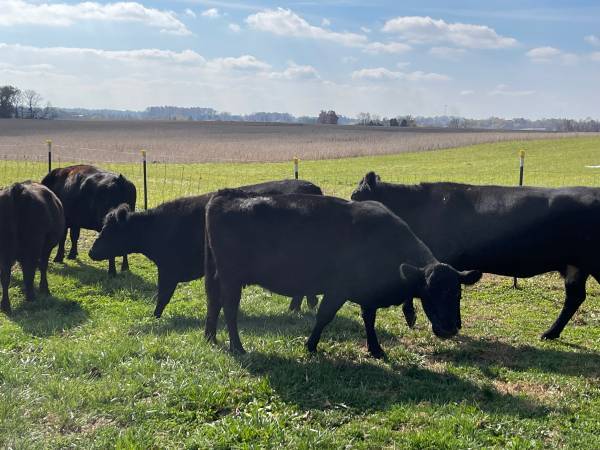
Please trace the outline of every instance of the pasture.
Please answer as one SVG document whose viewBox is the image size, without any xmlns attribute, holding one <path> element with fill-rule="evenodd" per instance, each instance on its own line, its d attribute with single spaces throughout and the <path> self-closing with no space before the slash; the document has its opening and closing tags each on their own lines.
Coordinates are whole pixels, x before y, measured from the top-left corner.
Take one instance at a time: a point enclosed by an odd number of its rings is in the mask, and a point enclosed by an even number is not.
<svg viewBox="0 0 600 450">
<path fill-rule="evenodd" d="M 13 316 L 0 316 L 0 446 L 11 448 L 60 448 L 74 446 L 89 448 L 496 448 L 600 448 L 600 288 L 592 279 L 588 283 L 588 297 L 559 340 L 545 343 L 538 339 L 562 307 L 563 287 L 557 274 L 519 281 L 520 290 L 511 289 L 512 279 L 488 276 L 480 283 L 465 290 L 463 298 L 463 328 L 458 338 L 442 341 L 434 337 L 420 307 L 416 329 L 408 329 L 399 308 L 383 309 L 378 316 L 377 332 L 389 358 L 379 361 L 367 356 L 359 308 L 347 303 L 324 333 L 317 355 L 308 355 L 303 345 L 314 321 L 314 312 L 289 313 L 288 300 L 253 287 L 244 290 L 239 326 L 248 355 L 234 356 L 226 352 L 227 334 L 220 321 L 217 348 L 206 343 L 202 334 L 206 309 L 203 281 L 180 285 L 161 319 L 153 319 L 156 267 L 139 254 L 130 258 L 131 272 L 109 279 L 105 263 L 93 263 L 85 254 L 95 235 L 85 232 L 79 260 L 49 267 L 50 296 L 31 304 L 23 302 L 20 271 L 15 268 L 11 288 Z M 366 171 L 375 170 L 384 180 L 407 183 L 440 180 L 513 185 L 518 181 L 518 149 L 526 149 L 525 183 L 548 186 L 600 184 L 600 171 L 584 167 L 600 164 L 600 138 L 592 136 L 554 140 L 506 141 L 445 150 L 300 162 L 300 177 L 320 185 L 327 194 L 348 197 Z M 149 164 L 149 205 L 179 196 L 292 176 L 291 162 L 245 163 Z M 44 162 L 0 160 L 0 185 L 45 174 Z M 141 200 L 140 164 L 109 164 L 136 182 Z"/>
</svg>

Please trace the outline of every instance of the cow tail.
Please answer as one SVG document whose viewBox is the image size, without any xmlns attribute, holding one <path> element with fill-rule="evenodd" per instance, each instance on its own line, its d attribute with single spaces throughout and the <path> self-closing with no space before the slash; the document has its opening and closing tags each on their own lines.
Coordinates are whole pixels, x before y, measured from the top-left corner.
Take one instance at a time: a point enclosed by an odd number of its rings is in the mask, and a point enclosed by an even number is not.
<svg viewBox="0 0 600 450">
<path fill-rule="evenodd" d="M 208 302 L 220 302 L 220 284 L 217 269 L 216 262 L 210 240 L 209 233 L 209 225 L 208 220 L 206 220 L 204 238 L 204 250 L 205 282 L 205 289 Z M 205 218 L 208 219 L 208 213 Z"/>
</svg>

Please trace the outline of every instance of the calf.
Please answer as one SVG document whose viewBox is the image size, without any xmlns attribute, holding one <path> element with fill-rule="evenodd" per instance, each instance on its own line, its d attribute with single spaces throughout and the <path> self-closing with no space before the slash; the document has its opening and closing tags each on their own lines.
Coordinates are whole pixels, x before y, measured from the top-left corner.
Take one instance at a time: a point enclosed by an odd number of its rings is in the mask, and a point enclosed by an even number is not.
<svg viewBox="0 0 600 450">
<path fill-rule="evenodd" d="M 214 193 L 177 199 L 144 212 L 132 213 L 127 206 L 123 206 L 107 215 L 102 231 L 89 252 L 90 257 L 95 260 L 107 259 L 119 254 L 142 253 L 156 264 L 158 269 L 158 292 L 157 303 L 154 315 L 159 318 L 170 300 L 178 283 L 201 278 L 204 274 L 204 251 L 205 211 L 206 205 Z M 314 195 L 322 195 L 321 189 L 308 181 L 282 180 L 241 187 L 243 191 L 267 194 L 303 193 Z M 300 310 L 302 296 L 296 296 L 291 300 L 290 309 Z M 316 296 L 310 296 L 307 301 L 311 307 L 317 306 Z"/>
<path fill-rule="evenodd" d="M 564 278 L 566 297 L 562 311 L 552 326 L 542 335 L 543 339 L 557 339 L 586 296 L 586 280 L 590 275 L 600 282 L 600 261 L 597 256 L 600 249 L 600 188 L 571 187 L 556 189 L 529 187 L 478 186 L 452 183 L 423 183 L 419 185 L 401 185 L 382 182 L 375 173 L 369 172 L 352 195 L 353 200 L 378 200 L 403 218 L 439 258 L 459 268 L 477 268 L 484 272 L 515 277 L 529 277 L 553 271 L 559 271 Z M 414 310 L 411 302 L 406 302 L 405 313 L 409 325 L 414 322 Z"/>
<path fill-rule="evenodd" d="M 249 285 L 259 285 L 278 294 L 289 296 L 324 294 L 316 319 L 316 324 L 306 344 L 309 351 L 315 351 L 323 329 L 348 299 L 361 306 L 369 352 L 376 358 L 384 354 L 378 342 L 374 326 L 377 308 L 400 304 L 414 296 L 422 298 L 423 306 L 437 336 L 445 338 L 455 335 L 460 327 L 460 309 L 461 283 L 472 284 L 482 276 L 477 271 L 458 272 L 450 266 L 439 262 L 403 221 L 378 202 L 351 202 L 332 197 L 297 195 L 267 196 L 249 196 L 239 190 L 221 191 L 210 200 L 206 213 L 206 272 L 205 283 L 208 302 L 205 335 L 209 341 L 215 342 L 217 321 L 222 306 L 224 310 L 230 338 L 230 350 L 244 353 L 237 329 L 237 318 L 242 288 Z"/>
<path fill-rule="evenodd" d="M 17 260 L 22 268 L 26 300 L 31 301 L 35 300 L 34 283 L 35 270 L 39 268 L 40 274 L 40 282 L 39 289 L 44 294 L 49 295 L 47 276 L 48 261 L 51 251 L 58 243 L 64 232 L 65 224 L 63 208 L 57 196 L 41 184 L 30 182 L 14 184 L 0 192 L 0 276 L 2 288 L 2 299 L 0 303 L 0 310 L 6 313 L 10 313 L 9 289 L 11 269 Z"/>
<path fill-rule="evenodd" d="M 123 176 L 88 165 L 76 165 L 68 167 L 53 169 L 41 182 L 54 192 L 62 202 L 65 210 L 66 226 L 70 229 L 71 247 L 68 258 L 75 259 L 78 254 L 77 244 L 81 228 L 100 231 L 107 213 L 121 204 L 127 204 L 133 211 L 136 201 L 136 187 Z M 67 230 L 66 228 L 54 261 L 63 263 Z M 109 275 L 116 275 L 115 260 L 114 256 L 109 259 Z M 123 260 L 121 270 L 126 271 L 129 267 L 126 253 L 121 253 Z"/>
</svg>

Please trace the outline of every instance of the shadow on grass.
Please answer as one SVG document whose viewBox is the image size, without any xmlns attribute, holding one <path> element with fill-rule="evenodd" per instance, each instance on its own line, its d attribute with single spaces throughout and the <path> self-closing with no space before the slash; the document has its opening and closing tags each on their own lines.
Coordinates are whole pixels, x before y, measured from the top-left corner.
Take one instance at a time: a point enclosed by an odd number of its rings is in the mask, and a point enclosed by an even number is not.
<svg viewBox="0 0 600 450">
<path fill-rule="evenodd" d="M 51 272 L 62 276 L 75 279 L 84 284 L 100 284 L 103 290 L 109 293 L 118 289 L 131 289 L 132 287 L 137 290 L 151 295 L 144 295 L 143 298 L 154 301 L 154 296 L 157 289 L 156 285 L 129 271 L 123 272 L 118 271 L 116 276 L 110 276 L 106 270 L 85 263 L 79 260 L 75 260 L 74 265 L 60 264 L 54 263 L 50 269 Z"/>
<path fill-rule="evenodd" d="M 77 302 L 60 299 L 53 296 L 45 296 L 38 294 L 36 300 L 32 302 L 22 301 L 14 307 L 9 319 L 19 325 L 25 332 L 37 337 L 47 337 L 75 327 L 83 323 L 88 320 L 88 314 Z"/>
<path fill-rule="evenodd" d="M 461 366 L 477 366 L 487 377 L 497 378 L 497 370 L 495 366 L 505 367 L 511 370 L 522 371 L 533 369 L 543 372 L 594 378 L 600 377 L 600 353 L 582 347 L 557 340 L 553 344 L 557 346 L 562 345 L 566 347 L 577 349 L 579 351 L 568 351 L 551 348 L 537 348 L 529 345 L 515 346 L 494 340 L 484 339 L 477 339 L 467 336 L 459 336 L 460 346 L 453 349 L 441 351 L 433 355 L 434 359 L 445 361 Z"/>
<path fill-rule="evenodd" d="M 240 310 L 238 314 L 238 326 L 242 336 L 246 333 L 254 335 L 282 334 L 294 337 L 308 337 L 315 323 L 315 313 L 307 311 L 299 313 L 291 312 L 255 314 L 249 315 Z M 182 333 L 192 330 L 204 330 L 205 322 L 205 317 L 194 317 L 179 315 L 165 316 L 155 321 L 139 325 L 132 331 L 144 333 L 151 333 L 159 335 L 170 333 Z M 337 342 L 351 340 L 356 340 L 358 345 L 362 345 L 365 335 L 362 319 L 353 320 L 344 316 L 338 315 L 324 331 L 323 338 Z M 397 337 L 376 326 L 378 337 L 383 341 Z M 219 329 L 226 328 L 223 313 L 220 314 Z"/>
<path fill-rule="evenodd" d="M 448 373 L 439 373 L 415 366 L 384 366 L 375 362 L 364 362 L 360 363 L 318 355 L 298 360 L 274 354 L 252 353 L 237 357 L 242 365 L 254 375 L 267 377 L 271 386 L 285 401 L 294 403 L 303 409 L 350 408 L 360 412 L 383 411 L 396 404 L 417 404 L 425 402 L 438 405 L 464 403 L 475 406 L 483 411 L 521 417 L 538 417 L 547 415 L 551 409 L 525 398 L 499 392 L 492 387 L 480 386 Z"/>
</svg>

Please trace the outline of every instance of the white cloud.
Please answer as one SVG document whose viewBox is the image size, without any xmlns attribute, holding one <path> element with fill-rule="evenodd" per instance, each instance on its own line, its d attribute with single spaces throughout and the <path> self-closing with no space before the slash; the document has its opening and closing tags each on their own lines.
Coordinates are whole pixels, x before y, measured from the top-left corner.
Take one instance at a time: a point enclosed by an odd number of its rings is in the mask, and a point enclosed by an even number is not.
<svg viewBox="0 0 600 450">
<path fill-rule="evenodd" d="M 326 27 L 331 25 L 331 21 L 329 19 L 325 18 L 323 18 L 321 22 L 321 26 Z"/>
<path fill-rule="evenodd" d="M 279 8 L 275 10 L 268 9 L 255 14 L 251 15 L 246 18 L 246 23 L 253 28 L 258 30 L 272 33 L 279 36 L 289 36 L 334 42 L 349 47 L 364 47 L 368 42 L 366 36 L 354 33 L 346 32 L 336 32 L 320 27 L 311 25 L 304 19 L 289 9 Z"/>
<path fill-rule="evenodd" d="M 465 49 L 449 47 L 432 47 L 428 53 L 433 56 L 437 58 L 452 61 L 459 61 L 466 53 Z"/>
<path fill-rule="evenodd" d="M 548 46 L 540 47 L 534 48 L 526 52 L 526 56 L 530 58 L 532 62 L 539 63 L 549 63 L 556 62 L 567 65 L 571 65 L 575 64 L 579 61 L 579 57 L 575 54 L 564 52 L 556 48 Z"/>
<path fill-rule="evenodd" d="M 350 64 L 358 62 L 358 58 L 357 58 L 353 56 L 346 56 L 341 58 L 342 63 L 346 64 Z"/>
<path fill-rule="evenodd" d="M 189 16 L 187 17 L 195 18 L 197 17 L 196 13 L 192 10 L 188 8 L 187 7 L 184 11 L 185 15 Z"/>
<path fill-rule="evenodd" d="M 520 97 L 525 96 L 529 96 L 535 94 L 535 91 L 531 90 L 510 90 L 508 85 L 502 84 L 498 84 L 493 90 L 489 92 L 489 95 L 494 96 Z"/>
<path fill-rule="evenodd" d="M 388 33 L 393 33 L 411 42 L 418 43 L 446 42 L 459 47 L 485 49 L 492 49 L 512 47 L 517 44 L 516 39 L 499 35 L 495 30 L 487 26 L 459 23 L 448 23 L 443 20 L 435 20 L 430 17 L 416 16 L 402 16 L 387 21 L 382 30 Z"/>
<path fill-rule="evenodd" d="M 405 68 L 411 65 L 411 63 L 409 62 L 398 62 L 397 64 L 396 62 L 396 67 L 400 68 L 401 69 Z"/>
<path fill-rule="evenodd" d="M 367 34 L 372 32 L 373 31 L 369 28 L 364 26 L 361 26 L 360 29 L 363 33 L 367 33 Z"/>
<path fill-rule="evenodd" d="M 216 8 L 211 8 L 202 12 L 201 15 L 204 17 L 212 18 L 216 18 L 220 17 L 220 13 L 218 9 Z"/>
<path fill-rule="evenodd" d="M 600 46 L 600 39 L 598 36 L 594 35 L 589 35 L 585 37 L 584 40 L 588 43 L 595 46 Z"/>
<path fill-rule="evenodd" d="M 592 53 L 591 53 L 590 57 L 593 61 L 597 61 L 600 62 L 600 52 L 594 52 Z"/>
<path fill-rule="evenodd" d="M 256 71 L 262 71 L 269 70 L 271 66 L 251 55 L 242 55 L 244 56 L 236 57 L 216 58 L 208 63 L 209 67 L 221 70 Z"/>
<path fill-rule="evenodd" d="M 421 81 L 446 81 L 450 79 L 448 76 L 435 73 L 427 73 L 420 71 L 411 72 L 409 73 L 393 71 L 382 67 L 377 68 L 366 68 L 352 72 L 352 79 L 357 80 L 383 81 L 396 80 Z"/>
<path fill-rule="evenodd" d="M 475 94 L 475 91 L 473 90 L 462 90 L 460 93 L 461 96 L 467 96 Z"/>
<path fill-rule="evenodd" d="M 404 43 L 396 42 L 383 43 L 379 42 L 374 42 L 366 45 L 364 49 L 365 52 L 373 54 L 394 54 L 403 53 L 411 50 L 412 49 L 410 45 Z"/>
<path fill-rule="evenodd" d="M 231 31 L 235 33 L 239 33 L 241 31 L 241 27 L 237 24 L 235 23 L 231 23 L 228 25 L 228 29 Z"/>
<path fill-rule="evenodd" d="M 308 65 L 298 65 L 292 62 L 286 70 L 282 72 L 274 72 L 268 75 L 273 79 L 298 80 L 315 80 L 320 78 L 318 71 L 312 66 Z"/>
<path fill-rule="evenodd" d="M 191 33 L 183 23 L 179 20 L 174 12 L 148 8 L 137 2 L 122 2 L 101 4 L 96 2 L 86 2 L 69 4 L 65 3 L 35 3 L 22 0 L 2 0 L 0 11 L 0 26 L 42 25 L 46 26 L 67 27 L 82 21 L 120 22 L 139 23 L 152 27 L 159 28 L 161 32 L 177 35 L 190 35 Z"/>
</svg>

